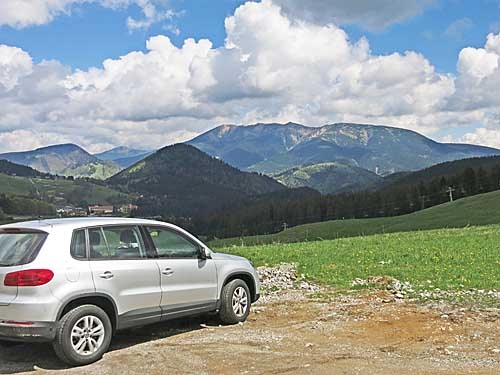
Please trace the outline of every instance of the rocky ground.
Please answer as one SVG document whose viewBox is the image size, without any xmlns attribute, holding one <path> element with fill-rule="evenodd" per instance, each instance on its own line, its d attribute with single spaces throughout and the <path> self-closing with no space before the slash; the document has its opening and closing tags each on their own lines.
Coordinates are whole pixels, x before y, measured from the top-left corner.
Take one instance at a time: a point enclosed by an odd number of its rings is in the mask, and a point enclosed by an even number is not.
<svg viewBox="0 0 500 375">
<path fill-rule="evenodd" d="M 58 362 L 48 345 L 32 345 L 0 346 L 0 373 L 55 372 L 82 374 L 139 374 L 329 374 L 500 374 L 500 309 L 453 305 L 438 299 L 414 302 L 409 296 L 414 294 L 411 285 L 384 277 L 353 281 L 354 287 L 362 288 L 368 284 L 378 284 L 380 288 L 357 291 L 347 294 L 334 291 L 304 281 L 291 264 L 278 267 L 259 269 L 263 284 L 263 298 L 255 305 L 247 322 L 236 326 L 219 326 L 215 318 L 202 318 L 178 321 L 123 332 L 115 337 L 111 351 L 98 363 L 82 368 L 67 369 Z"/>
</svg>

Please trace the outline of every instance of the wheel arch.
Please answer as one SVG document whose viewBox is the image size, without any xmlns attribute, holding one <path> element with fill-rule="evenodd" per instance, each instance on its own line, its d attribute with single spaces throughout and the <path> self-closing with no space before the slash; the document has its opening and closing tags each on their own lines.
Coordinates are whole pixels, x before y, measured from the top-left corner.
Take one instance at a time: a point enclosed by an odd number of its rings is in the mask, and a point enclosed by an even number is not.
<svg viewBox="0 0 500 375">
<path fill-rule="evenodd" d="M 232 281 L 236 279 L 240 279 L 244 281 L 247 285 L 249 289 L 251 297 L 251 303 L 255 302 L 258 298 L 257 299 L 256 284 L 254 278 L 254 277 L 251 273 L 243 271 L 238 271 L 240 272 L 234 272 L 226 276 L 226 277 L 221 285 L 221 289 L 220 293 L 222 292 L 222 288 L 227 284 Z"/>
<path fill-rule="evenodd" d="M 57 318 L 58 322 L 66 313 L 79 306 L 86 305 L 94 305 L 100 308 L 105 311 L 110 318 L 113 329 L 113 335 L 116 331 L 118 322 L 118 314 L 116 305 L 113 299 L 109 296 L 105 294 L 97 293 L 92 294 L 85 294 L 74 296 L 61 306 L 58 313 Z"/>
</svg>

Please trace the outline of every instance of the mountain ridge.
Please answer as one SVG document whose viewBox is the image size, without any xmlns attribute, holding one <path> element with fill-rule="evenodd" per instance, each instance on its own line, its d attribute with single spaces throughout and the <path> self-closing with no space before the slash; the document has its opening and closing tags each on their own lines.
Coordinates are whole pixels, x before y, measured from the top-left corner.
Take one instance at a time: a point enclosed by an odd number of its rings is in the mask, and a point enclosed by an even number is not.
<svg viewBox="0 0 500 375">
<path fill-rule="evenodd" d="M 329 124 L 319 127 L 311 127 L 291 122 L 284 124 L 273 123 L 269 124 L 260 123 L 246 126 L 223 124 L 196 137 L 186 143 L 245 171 L 253 171 L 273 176 L 279 175 L 296 168 L 325 163 L 336 163 L 363 169 L 382 176 L 403 171 L 413 171 L 429 167 L 439 163 L 472 157 L 500 155 L 500 150 L 491 147 L 454 143 L 441 143 L 424 136 L 414 131 L 390 126 L 343 123 Z M 340 191 L 335 185 L 335 174 L 327 178 L 334 184 L 327 191 L 332 192 Z M 317 184 L 310 183 L 304 186 L 318 188 Z M 358 188 L 353 185 L 353 190 Z"/>
<path fill-rule="evenodd" d="M 4 159 L 13 163 L 30 167 L 43 173 L 58 174 L 66 176 L 89 177 L 104 179 L 116 173 L 120 168 L 113 163 L 106 161 L 102 161 L 89 153 L 81 147 L 75 144 L 69 143 L 41 147 L 33 150 L 6 153 L 0 154 L 0 159 Z"/>
<path fill-rule="evenodd" d="M 118 146 L 100 153 L 92 155 L 103 161 L 109 161 L 113 162 L 122 168 L 126 168 L 130 166 L 152 154 L 155 150 L 136 149 L 130 148 L 126 146 Z"/>
</svg>

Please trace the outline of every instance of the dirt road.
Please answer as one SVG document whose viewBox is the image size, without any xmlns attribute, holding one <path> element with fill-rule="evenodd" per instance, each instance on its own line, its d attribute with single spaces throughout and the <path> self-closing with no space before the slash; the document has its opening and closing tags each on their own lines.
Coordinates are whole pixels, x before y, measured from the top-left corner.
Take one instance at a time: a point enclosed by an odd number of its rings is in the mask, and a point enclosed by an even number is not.
<svg viewBox="0 0 500 375">
<path fill-rule="evenodd" d="M 0 373 L 51 372 L 82 374 L 264 374 L 500 374 L 500 312 L 494 309 L 477 311 L 446 307 L 425 307 L 406 302 L 382 303 L 383 296 L 374 293 L 355 296 L 340 296 L 331 300 L 312 298 L 301 290 L 278 292 L 272 297 L 257 304 L 247 322 L 243 325 L 219 327 L 215 319 L 198 319 L 168 323 L 121 333 L 114 339 L 111 351 L 98 363 L 82 368 L 69 369 L 62 367 L 53 354 L 49 345 L 19 345 L 8 347 L 0 346 Z"/>
</svg>

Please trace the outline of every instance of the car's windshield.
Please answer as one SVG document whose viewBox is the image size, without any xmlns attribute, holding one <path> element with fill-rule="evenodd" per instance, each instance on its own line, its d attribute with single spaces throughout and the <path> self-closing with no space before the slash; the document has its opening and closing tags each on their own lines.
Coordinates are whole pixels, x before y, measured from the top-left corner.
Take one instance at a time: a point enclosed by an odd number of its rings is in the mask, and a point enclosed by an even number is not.
<svg viewBox="0 0 500 375">
<path fill-rule="evenodd" d="M 48 235 L 46 233 L 23 231 L 17 231 L 4 231 L 0 232 L 0 267 L 20 265 L 28 263 L 32 261 Z"/>
</svg>

